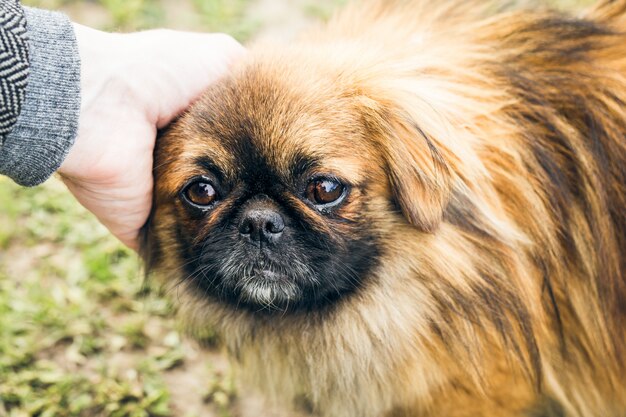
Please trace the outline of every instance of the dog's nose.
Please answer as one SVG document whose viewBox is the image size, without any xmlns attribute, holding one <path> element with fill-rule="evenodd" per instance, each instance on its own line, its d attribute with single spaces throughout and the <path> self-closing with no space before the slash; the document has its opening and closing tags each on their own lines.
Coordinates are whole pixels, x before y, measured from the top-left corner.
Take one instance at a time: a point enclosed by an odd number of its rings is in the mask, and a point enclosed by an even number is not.
<svg viewBox="0 0 626 417">
<path fill-rule="evenodd" d="M 239 233 L 244 237 L 256 242 L 264 241 L 266 242 L 275 241 L 282 233 L 285 227 L 284 220 L 281 214 L 272 209 L 264 208 L 253 208 L 245 212 L 239 225 Z"/>
</svg>

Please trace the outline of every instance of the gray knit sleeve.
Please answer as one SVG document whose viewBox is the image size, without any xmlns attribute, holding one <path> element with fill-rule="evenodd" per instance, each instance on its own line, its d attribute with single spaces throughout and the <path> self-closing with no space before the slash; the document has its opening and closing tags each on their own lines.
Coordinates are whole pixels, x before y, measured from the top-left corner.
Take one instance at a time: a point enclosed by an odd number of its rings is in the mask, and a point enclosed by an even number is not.
<svg viewBox="0 0 626 417">
<path fill-rule="evenodd" d="M 80 63 L 76 41 L 72 26 L 67 17 L 59 13 L 24 7 L 28 39 L 28 51 L 30 62 L 30 72 L 28 76 L 24 100 L 16 122 L 5 138 L 0 148 L 0 174 L 7 175 L 19 184 L 30 186 L 40 184 L 50 177 L 60 166 L 72 145 L 76 137 L 80 107 Z"/>
</svg>

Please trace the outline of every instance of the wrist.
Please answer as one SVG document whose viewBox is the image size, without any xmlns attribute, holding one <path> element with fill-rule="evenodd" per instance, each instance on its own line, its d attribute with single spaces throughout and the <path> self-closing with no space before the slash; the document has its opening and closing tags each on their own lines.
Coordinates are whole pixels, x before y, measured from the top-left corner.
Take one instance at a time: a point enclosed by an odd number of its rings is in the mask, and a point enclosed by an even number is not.
<svg viewBox="0 0 626 417">
<path fill-rule="evenodd" d="M 132 125 L 145 119 L 137 110 L 141 106 L 136 103 L 133 83 L 126 78 L 127 71 L 120 67 L 129 61 L 119 55 L 124 46 L 120 35 L 99 31 L 73 22 L 81 62 L 80 75 L 81 101 L 77 136 L 74 144 L 57 172 L 67 179 L 77 178 L 94 180 L 107 179 L 113 176 L 115 167 L 109 162 L 115 158 L 105 154 L 111 151 L 111 147 L 102 142 L 107 140 L 107 128 L 111 137 L 118 137 L 120 126 Z"/>
</svg>

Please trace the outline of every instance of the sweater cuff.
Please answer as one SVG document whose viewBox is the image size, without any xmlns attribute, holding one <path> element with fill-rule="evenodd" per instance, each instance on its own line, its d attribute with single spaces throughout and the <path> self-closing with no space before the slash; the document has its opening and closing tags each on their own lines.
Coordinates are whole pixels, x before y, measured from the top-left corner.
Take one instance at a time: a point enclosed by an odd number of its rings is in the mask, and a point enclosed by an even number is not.
<svg viewBox="0 0 626 417">
<path fill-rule="evenodd" d="M 44 182 L 59 168 L 74 142 L 77 133 L 80 108 L 80 61 L 76 39 L 70 20 L 64 15 L 59 13 L 29 8 L 25 8 L 29 40 L 30 72 L 23 105 L 16 124 L 11 132 L 6 136 L 4 144 L 0 149 L 0 173 L 9 176 L 20 185 L 33 186 Z"/>
</svg>

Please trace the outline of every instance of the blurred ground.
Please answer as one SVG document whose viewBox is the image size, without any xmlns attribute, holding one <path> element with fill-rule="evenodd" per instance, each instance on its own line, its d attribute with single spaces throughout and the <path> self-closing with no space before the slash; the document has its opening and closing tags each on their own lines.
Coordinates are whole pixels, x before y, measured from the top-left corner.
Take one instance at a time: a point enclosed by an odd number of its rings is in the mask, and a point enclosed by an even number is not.
<svg viewBox="0 0 626 417">
<path fill-rule="evenodd" d="M 248 41 L 253 35 L 264 34 L 290 34 L 304 27 L 312 20 L 325 17 L 337 6 L 343 4 L 346 0 L 26 0 L 22 3 L 38 7 L 61 10 L 70 15 L 73 20 L 86 25 L 106 30 L 126 31 L 159 27 L 186 30 L 227 32 L 241 41 Z"/>
<path fill-rule="evenodd" d="M 146 287 L 135 255 L 120 246 L 87 212 L 74 202 L 60 182 L 54 179 L 39 188 L 23 189 L 0 177 L 0 417 L 68 417 L 80 416 L 143 417 L 156 416 L 197 417 L 237 416 L 241 403 L 237 397 L 247 397 L 249 393 L 237 393 L 231 381 L 226 360 L 209 345 L 214 342 L 209 336 L 205 342 L 210 348 L 202 348 L 181 336 L 174 321 L 172 308 L 165 298 Z M 26 0 L 25 4 L 66 11 L 76 22 L 107 30 L 126 31 L 155 27 L 228 32 L 245 42 L 258 36 L 287 37 L 315 20 L 326 17 L 341 0 Z M 574 0 L 556 0 L 551 3 L 563 7 L 573 7 L 583 2 Z"/>
</svg>

